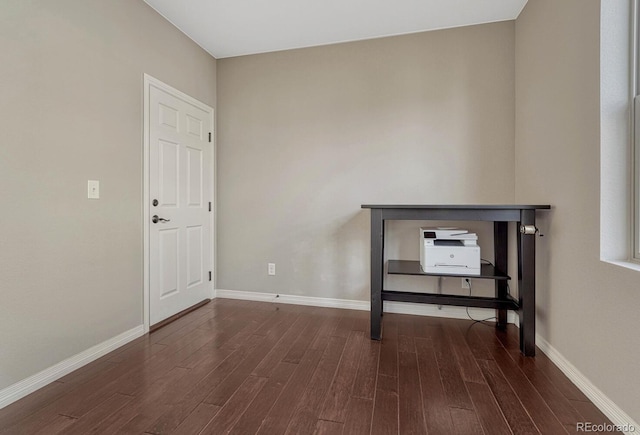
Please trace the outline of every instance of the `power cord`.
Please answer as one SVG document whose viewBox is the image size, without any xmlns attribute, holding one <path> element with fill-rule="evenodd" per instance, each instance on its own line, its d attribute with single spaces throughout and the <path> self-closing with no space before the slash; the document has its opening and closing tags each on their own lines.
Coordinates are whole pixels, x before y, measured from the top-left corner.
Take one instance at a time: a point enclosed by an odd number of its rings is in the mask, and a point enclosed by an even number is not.
<svg viewBox="0 0 640 435">
<path fill-rule="evenodd" d="M 485 319 L 476 319 L 471 316 L 469 312 L 469 307 L 466 307 L 466 311 L 467 315 L 471 321 L 472 320 L 474 323 L 479 323 L 484 324 L 487 326 L 493 326 L 491 325 L 486 325 L 485 321 L 486 322 L 490 320 L 497 319 L 495 316 L 490 317 Z M 472 296 L 472 287 L 471 282 L 469 278 L 465 278 L 465 282 L 467 283 L 469 290 L 469 296 Z"/>
</svg>

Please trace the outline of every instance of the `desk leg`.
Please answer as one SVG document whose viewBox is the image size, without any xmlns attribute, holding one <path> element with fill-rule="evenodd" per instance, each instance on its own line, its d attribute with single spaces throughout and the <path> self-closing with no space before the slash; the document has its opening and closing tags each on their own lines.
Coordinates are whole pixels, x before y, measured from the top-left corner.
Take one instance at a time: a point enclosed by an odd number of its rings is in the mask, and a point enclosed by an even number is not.
<svg viewBox="0 0 640 435">
<path fill-rule="evenodd" d="M 520 331 L 520 350 L 526 356 L 535 356 L 536 305 L 535 292 L 535 235 L 524 235 L 520 233 L 520 225 L 535 225 L 535 210 L 521 210 L 521 221 L 517 228 L 518 234 L 518 249 L 519 253 L 518 257 L 519 303 L 520 307 L 519 311 Z"/>
<path fill-rule="evenodd" d="M 508 269 L 508 222 L 494 222 L 494 262 L 496 269 L 501 272 L 506 273 Z M 504 280 L 495 280 L 495 297 L 504 301 L 507 297 L 508 292 L 507 289 L 508 283 Z M 497 318 L 496 326 L 500 329 L 505 329 L 507 324 L 507 309 L 500 309 L 496 310 Z"/>
<path fill-rule="evenodd" d="M 381 340 L 382 300 L 381 295 L 383 283 L 384 263 L 384 221 L 382 218 L 382 210 L 378 209 L 371 209 L 371 278 L 370 282 L 371 288 L 371 310 L 370 314 L 371 328 L 371 339 L 377 340 Z"/>
</svg>

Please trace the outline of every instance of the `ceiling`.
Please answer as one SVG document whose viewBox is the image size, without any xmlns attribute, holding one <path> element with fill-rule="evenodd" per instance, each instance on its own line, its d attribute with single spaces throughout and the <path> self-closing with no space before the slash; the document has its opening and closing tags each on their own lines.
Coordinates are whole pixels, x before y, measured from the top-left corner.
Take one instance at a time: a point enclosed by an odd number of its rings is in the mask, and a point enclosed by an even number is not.
<svg viewBox="0 0 640 435">
<path fill-rule="evenodd" d="M 285 0 L 143 0 L 217 59 L 222 58 L 358 40 L 515 19 L 528 0 Z"/>
</svg>

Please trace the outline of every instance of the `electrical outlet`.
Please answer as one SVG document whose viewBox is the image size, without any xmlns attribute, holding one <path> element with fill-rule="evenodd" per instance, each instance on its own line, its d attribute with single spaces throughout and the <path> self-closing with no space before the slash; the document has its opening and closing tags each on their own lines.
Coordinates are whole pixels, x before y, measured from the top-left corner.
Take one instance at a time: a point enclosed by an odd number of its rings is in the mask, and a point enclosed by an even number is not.
<svg viewBox="0 0 640 435">
<path fill-rule="evenodd" d="M 275 263 L 268 263 L 268 275 L 274 276 L 275 274 L 276 276 L 276 267 Z"/>
<path fill-rule="evenodd" d="M 461 288 L 466 289 L 468 290 L 470 287 L 470 281 L 469 283 L 468 278 L 462 278 Z"/>
<path fill-rule="evenodd" d="M 88 199 L 99 199 L 100 195 L 99 194 L 99 181 L 97 180 L 88 180 Z"/>
</svg>

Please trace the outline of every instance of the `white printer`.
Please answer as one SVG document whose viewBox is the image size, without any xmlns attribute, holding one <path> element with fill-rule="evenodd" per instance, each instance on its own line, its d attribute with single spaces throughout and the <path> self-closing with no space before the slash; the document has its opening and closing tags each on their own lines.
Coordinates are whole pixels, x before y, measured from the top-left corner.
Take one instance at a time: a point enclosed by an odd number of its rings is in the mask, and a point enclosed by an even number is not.
<svg viewBox="0 0 640 435">
<path fill-rule="evenodd" d="M 420 228 L 420 262 L 422 269 L 425 273 L 467 275 L 480 275 L 480 248 L 477 244 L 477 235 L 462 229 L 447 227 L 437 228 Z"/>
</svg>

